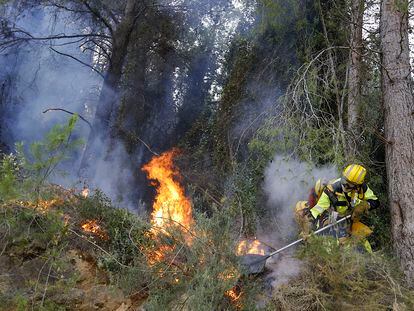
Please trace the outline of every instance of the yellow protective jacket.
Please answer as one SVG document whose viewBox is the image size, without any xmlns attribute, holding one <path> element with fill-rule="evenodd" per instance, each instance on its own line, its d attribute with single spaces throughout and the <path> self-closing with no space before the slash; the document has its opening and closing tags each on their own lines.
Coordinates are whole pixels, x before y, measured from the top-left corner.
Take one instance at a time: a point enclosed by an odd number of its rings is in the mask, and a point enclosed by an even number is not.
<svg viewBox="0 0 414 311">
<path fill-rule="evenodd" d="M 330 182 L 326 187 L 322 194 L 317 203 L 310 211 L 312 215 L 315 219 L 329 209 L 332 208 L 339 213 L 339 216 L 345 216 L 351 213 L 354 207 L 358 205 L 362 201 L 366 201 L 370 204 L 371 208 L 377 207 L 379 204 L 377 196 L 374 193 L 366 184 L 362 184 L 360 191 L 353 191 L 349 193 L 344 193 L 342 187 L 341 182 L 341 178 Z"/>
</svg>

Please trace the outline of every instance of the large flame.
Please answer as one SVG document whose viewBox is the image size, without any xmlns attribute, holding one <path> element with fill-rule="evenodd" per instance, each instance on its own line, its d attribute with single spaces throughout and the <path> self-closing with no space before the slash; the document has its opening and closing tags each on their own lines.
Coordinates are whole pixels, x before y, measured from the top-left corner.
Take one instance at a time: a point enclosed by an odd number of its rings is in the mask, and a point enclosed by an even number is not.
<svg viewBox="0 0 414 311">
<path fill-rule="evenodd" d="M 166 152 L 159 156 L 152 158 L 150 162 L 143 166 L 143 170 L 147 173 L 149 179 L 158 181 L 152 185 L 157 186 L 157 194 L 153 206 L 152 219 L 151 221 L 154 226 L 163 228 L 173 223 L 182 225 L 186 228 L 190 227 L 193 221 L 192 216 L 191 204 L 188 198 L 185 196 L 184 191 L 177 179 L 181 179 L 181 176 L 174 166 L 173 161 L 174 156 L 178 153 L 177 149 L 173 149 L 170 151 Z"/>
</svg>

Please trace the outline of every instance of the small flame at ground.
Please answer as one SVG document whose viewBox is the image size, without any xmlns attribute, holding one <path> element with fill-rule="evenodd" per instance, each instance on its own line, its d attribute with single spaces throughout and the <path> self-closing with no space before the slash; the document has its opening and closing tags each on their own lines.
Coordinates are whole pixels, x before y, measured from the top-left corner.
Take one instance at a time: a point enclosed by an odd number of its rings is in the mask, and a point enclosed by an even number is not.
<svg viewBox="0 0 414 311">
<path fill-rule="evenodd" d="M 243 240 L 239 243 L 237 247 L 236 254 L 239 256 L 248 254 L 252 254 L 265 255 L 266 253 L 266 246 L 259 241 L 260 240 L 254 239 L 256 240 Z"/>
<path fill-rule="evenodd" d="M 63 199 L 57 198 L 55 199 L 47 200 L 39 199 L 35 201 L 18 201 L 19 204 L 25 207 L 33 208 L 38 210 L 43 213 L 47 212 L 47 211 L 56 206 L 63 203 Z"/>
<path fill-rule="evenodd" d="M 239 286 L 237 285 L 235 285 L 232 289 L 228 290 L 225 292 L 225 296 L 229 298 L 231 302 L 236 308 L 237 309 L 241 309 L 243 305 L 240 299 L 242 297 L 243 293 Z"/>
<path fill-rule="evenodd" d="M 84 188 L 81 192 L 81 196 L 85 198 L 87 198 L 89 196 L 90 190 L 88 188 Z"/>
<path fill-rule="evenodd" d="M 173 164 L 173 159 L 178 153 L 177 149 L 173 149 L 173 150 L 166 152 L 159 156 L 154 157 L 149 163 L 143 166 L 142 170 L 146 172 L 150 180 L 155 180 L 159 183 L 152 183 L 157 186 L 157 193 L 153 207 L 152 218 L 151 222 L 155 226 L 163 228 L 171 224 L 171 221 L 180 224 L 186 228 L 190 227 L 193 221 L 192 215 L 191 204 L 188 198 L 184 195 L 184 190 L 177 180 L 181 178 L 180 174 Z"/>
<path fill-rule="evenodd" d="M 81 226 L 84 231 L 90 233 L 91 233 L 99 237 L 104 240 L 108 240 L 109 238 L 108 234 L 103 229 L 100 225 L 99 225 L 97 220 L 88 220 Z"/>
</svg>

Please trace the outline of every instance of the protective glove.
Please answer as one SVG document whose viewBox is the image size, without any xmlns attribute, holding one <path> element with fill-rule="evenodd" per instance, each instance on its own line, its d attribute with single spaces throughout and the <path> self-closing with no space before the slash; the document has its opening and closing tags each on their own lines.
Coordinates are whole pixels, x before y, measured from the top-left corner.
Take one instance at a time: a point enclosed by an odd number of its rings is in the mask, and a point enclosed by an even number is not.
<svg viewBox="0 0 414 311">
<path fill-rule="evenodd" d="M 363 215 L 368 213 L 369 207 L 370 207 L 368 202 L 366 201 L 362 201 L 357 205 L 356 205 L 353 211 L 352 216 L 352 220 L 355 221 L 359 220 Z"/>
<path fill-rule="evenodd" d="M 301 238 L 305 241 L 308 239 L 311 234 L 312 230 L 311 231 L 312 225 L 311 219 L 307 216 L 303 216 L 305 217 L 302 217 L 302 222 L 301 220 L 300 225 L 301 233 L 299 234 Z"/>
<path fill-rule="evenodd" d="M 307 242 L 310 237 L 311 237 L 312 233 L 310 232 L 303 232 L 303 231 L 299 234 L 300 238 L 302 238 L 304 242 Z"/>
</svg>

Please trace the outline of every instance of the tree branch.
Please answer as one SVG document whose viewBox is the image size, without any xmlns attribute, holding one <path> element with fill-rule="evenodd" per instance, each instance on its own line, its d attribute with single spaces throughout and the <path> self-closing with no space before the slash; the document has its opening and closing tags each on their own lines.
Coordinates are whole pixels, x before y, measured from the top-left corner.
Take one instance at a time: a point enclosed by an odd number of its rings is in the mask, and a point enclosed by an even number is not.
<svg viewBox="0 0 414 311">
<path fill-rule="evenodd" d="M 107 39 L 112 39 L 109 36 L 101 34 L 97 34 L 67 35 L 61 34 L 53 35 L 46 37 L 35 37 L 33 36 L 29 33 L 23 30 L 18 29 L 20 30 L 15 30 L 11 32 L 14 33 L 21 33 L 26 35 L 28 37 L 14 37 L 14 38 L 0 43 L 0 50 L 4 50 L 18 44 L 31 41 L 44 41 L 53 40 L 68 39 L 83 38 L 81 39 L 90 38 L 94 38 L 99 37 Z M 3 38 L 0 38 L 0 42 L 1 40 Z M 80 39 L 78 42 L 81 41 Z"/>
<path fill-rule="evenodd" d="M 46 113 L 50 111 L 62 111 L 69 114 L 74 115 L 78 115 L 80 119 L 81 119 L 88 124 L 91 129 L 92 129 L 92 126 L 90 122 L 82 116 L 80 114 L 71 112 L 67 110 L 60 108 L 49 108 L 42 113 Z"/>
<path fill-rule="evenodd" d="M 159 156 L 159 153 L 156 152 L 152 150 L 150 146 L 144 141 L 141 138 L 134 134 L 121 127 L 117 127 L 121 134 L 122 133 L 127 136 L 127 138 L 131 140 L 136 142 L 137 141 L 143 144 L 148 150 L 149 151 L 154 155 Z"/>
<path fill-rule="evenodd" d="M 104 75 L 99 71 L 92 66 L 84 62 L 69 54 L 68 54 L 58 51 L 52 47 L 49 47 L 51 50 L 60 55 L 68 57 L 91 69 L 99 75 L 104 79 Z"/>
<path fill-rule="evenodd" d="M 86 0 L 82 0 L 82 2 L 86 8 L 90 11 L 90 13 L 103 23 L 108 29 L 111 35 L 113 35 L 113 29 L 110 23 L 101 15 L 99 11 L 94 8 L 92 8 L 90 4 Z"/>
</svg>

